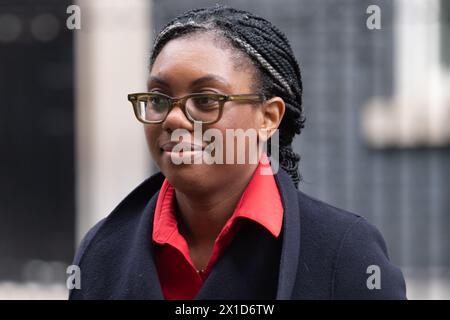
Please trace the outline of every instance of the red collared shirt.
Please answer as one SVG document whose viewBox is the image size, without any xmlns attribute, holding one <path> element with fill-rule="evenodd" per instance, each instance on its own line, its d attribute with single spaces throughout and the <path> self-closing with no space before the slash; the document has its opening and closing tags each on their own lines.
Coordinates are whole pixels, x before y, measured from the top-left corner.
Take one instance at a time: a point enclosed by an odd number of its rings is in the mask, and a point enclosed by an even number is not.
<svg viewBox="0 0 450 320">
<path fill-rule="evenodd" d="M 190 257 L 188 244 L 184 238 L 179 232 L 174 210 L 174 189 L 166 178 L 161 186 L 156 205 L 153 224 L 153 240 L 155 244 L 155 262 L 164 297 L 169 300 L 177 299 L 194 299 L 221 254 L 239 229 L 239 219 L 245 218 L 250 221 L 260 224 L 268 230 L 274 237 L 278 237 L 281 231 L 283 216 L 283 208 L 280 194 L 273 175 L 264 174 L 261 170 L 271 170 L 267 156 L 264 153 L 250 182 L 241 197 L 232 215 L 227 221 L 216 239 L 209 262 L 204 270 L 198 273 Z"/>
</svg>

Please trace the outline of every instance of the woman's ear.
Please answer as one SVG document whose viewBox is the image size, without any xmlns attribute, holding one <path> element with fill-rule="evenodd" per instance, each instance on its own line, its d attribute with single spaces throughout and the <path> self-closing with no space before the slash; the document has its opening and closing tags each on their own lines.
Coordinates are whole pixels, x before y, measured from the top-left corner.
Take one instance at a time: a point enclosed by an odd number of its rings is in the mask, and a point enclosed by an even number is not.
<svg viewBox="0 0 450 320">
<path fill-rule="evenodd" d="M 277 129 L 284 115 L 285 109 L 285 104 L 283 99 L 279 97 L 273 97 L 263 103 L 261 110 L 263 118 L 260 128 L 260 131 L 265 133 L 260 135 L 260 139 L 264 141 L 268 140 L 272 136 L 273 132 Z"/>
</svg>

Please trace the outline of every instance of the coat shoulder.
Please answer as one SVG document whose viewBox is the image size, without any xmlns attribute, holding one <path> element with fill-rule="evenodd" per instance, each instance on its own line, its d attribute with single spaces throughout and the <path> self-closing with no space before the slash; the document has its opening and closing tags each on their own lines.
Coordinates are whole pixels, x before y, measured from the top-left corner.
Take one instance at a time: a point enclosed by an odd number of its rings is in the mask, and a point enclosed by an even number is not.
<svg viewBox="0 0 450 320">
<path fill-rule="evenodd" d="M 142 220 L 149 219 L 151 213 L 147 210 L 157 194 L 164 178 L 159 172 L 144 181 L 126 196 L 115 208 L 109 215 L 99 221 L 92 227 L 88 231 L 82 239 L 75 253 L 73 264 L 77 266 L 82 270 L 84 283 L 93 284 L 95 279 L 99 279 L 110 275 L 110 270 L 105 270 L 104 265 L 114 266 L 109 269 L 120 268 L 121 264 L 117 262 L 118 257 L 123 257 L 129 254 L 131 244 L 135 240 L 134 235 L 141 231 L 139 228 L 146 225 Z M 89 286 L 85 286 L 84 290 L 71 290 L 69 294 L 69 299 L 79 299 L 87 296 L 90 291 Z"/>
<path fill-rule="evenodd" d="M 114 229 L 116 235 L 121 230 L 125 230 L 135 226 L 141 216 L 146 205 L 148 205 L 150 198 L 158 192 L 164 178 L 165 177 L 159 172 L 145 180 L 129 193 L 112 211 L 109 215 L 99 221 L 92 227 L 87 232 L 82 239 L 77 249 L 74 260 L 74 264 L 79 263 L 84 253 L 92 244 L 100 232 L 104 237 L 113 239 L 114 238 L 121 240 L 110 233 L 103 234 L 106 229 Z"/>
<path fill-rule="evenodd" d="M 296 286 L 299 297 L 336 299 L 406 299 L 406 290 L 402 272 L 390 260 L 385 242 L 379 230 L 366 219 L 360 215 L 336 207 L 298 191 L 301 236 L 300 245 L 299 273 Z M 380 274 L 380 278 L 372 277 L 374 270 Z"/>
</svg>

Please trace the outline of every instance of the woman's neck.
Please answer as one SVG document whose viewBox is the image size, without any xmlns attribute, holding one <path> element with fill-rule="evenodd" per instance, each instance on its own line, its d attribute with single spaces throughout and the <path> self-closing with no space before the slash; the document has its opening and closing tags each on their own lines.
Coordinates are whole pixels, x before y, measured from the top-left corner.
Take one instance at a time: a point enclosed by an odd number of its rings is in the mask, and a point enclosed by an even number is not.
<svg viewBox="0 0 450 320">
<path fill-rule="evenodd" d="M 254 170 L 249 170 L 245 176 L 241 176 L 232 183 L 228 182 L 225 187 L 221 187 L 214 191 L 199 195 L 186 193 L 179 190 L 175 190 L 177 218 L 180 232 L 185 238 L 188 243 L 189 247 L 198 247 L 207 246 L 212 248 L 215 240 L 228 219 L 230 218 L 242 194 L 253 176 Z"/>
</svg>

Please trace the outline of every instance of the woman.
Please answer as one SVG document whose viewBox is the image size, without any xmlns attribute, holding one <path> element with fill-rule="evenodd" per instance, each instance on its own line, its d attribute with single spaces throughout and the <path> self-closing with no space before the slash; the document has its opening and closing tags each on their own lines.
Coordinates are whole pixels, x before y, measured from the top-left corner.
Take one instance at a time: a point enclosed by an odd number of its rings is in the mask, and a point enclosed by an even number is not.
<svg viewBox="0 0 450 320">
<path fill-rule="evenodd" d="M 72 289 L 70 299 L 375 299 L 405 299 L 405 284 L 401 272 L 389 261 L 385 244 L 380 233 L 362 217 L 339 209 L 312 198 L 297 190 L 300 179 L 298 172 L 299 156 L 293 152 L 291 144 L 295 134 L 299 134 L 304 124 L 302 101 L 302 82 L 299 68 L 287 38 L 268 21 L 251 13 L 220 5 L 188 11 L 167 24 L 155 39 L 150 62 L 148 92 L 129 95 L 137 119 L 143 123 L 149 150 L 160 171 L 145 181 L 126 197 L 109 216 L 98 223 L 88 232 L 77 251 L 74 264 L 81 268 L 81 289 Z M 240 146 L 236 144 L 237 135 L 222 142 L 218 137 L 227 137 L 227 130 L 255 133 L 258 145 L 268 142 L 268 152 L 252 148 L 250 137 Z M 215 140 L 205 138 L 207 131 L 214 133 Z M 236 161 L 243 153 L 247 154 L 244 163 Z M 257 161 L 250 161 L 251 155 L 257 155 Z"/>
</svg>

